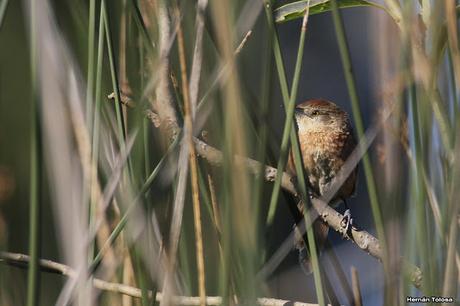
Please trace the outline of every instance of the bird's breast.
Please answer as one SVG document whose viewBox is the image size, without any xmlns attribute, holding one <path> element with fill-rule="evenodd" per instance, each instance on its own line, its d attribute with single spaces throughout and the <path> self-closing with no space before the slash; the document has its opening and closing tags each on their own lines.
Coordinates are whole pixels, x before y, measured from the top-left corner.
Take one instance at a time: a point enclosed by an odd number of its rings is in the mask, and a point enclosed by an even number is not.
<svg viewBox="0 0 460 306">
<path fill-rule="evenodd" d="M 348 155 L 343 153 L 347 148 L 347 143 L 351 134 L 346 131 L 325 131 L 303 133 L 299 136 L 303 159 L 305 169 L 308 175 L 310 186 L 318 195 L 322 195 L 329 185 L 329 184 L 343 165 Z"/>
</svg>

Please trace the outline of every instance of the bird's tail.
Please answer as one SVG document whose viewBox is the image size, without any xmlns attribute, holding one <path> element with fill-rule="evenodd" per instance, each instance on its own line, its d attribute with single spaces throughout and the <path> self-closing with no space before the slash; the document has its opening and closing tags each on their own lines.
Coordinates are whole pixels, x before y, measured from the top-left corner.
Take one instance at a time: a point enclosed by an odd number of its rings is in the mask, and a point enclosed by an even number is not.
<svg viewBox="0 0 460 306">
<path fill-rule="evenodd" d="M 299 228 L 296 225 L 296 244 L 295 246 L 299 253 L 299 263 L 304 273 L 308 275 L 312 273 L 312 264 L 310 252 L 309 247 L 304 243 L 308 242 L 306 235 L 301 236 Z M 324 247 L 327 237 L 329 229 L 328 225 L 321 219 L 316 219 L 313 224 L 313 228 L 315 239 L 316 247 L 319 255 Z"/>
</svg>

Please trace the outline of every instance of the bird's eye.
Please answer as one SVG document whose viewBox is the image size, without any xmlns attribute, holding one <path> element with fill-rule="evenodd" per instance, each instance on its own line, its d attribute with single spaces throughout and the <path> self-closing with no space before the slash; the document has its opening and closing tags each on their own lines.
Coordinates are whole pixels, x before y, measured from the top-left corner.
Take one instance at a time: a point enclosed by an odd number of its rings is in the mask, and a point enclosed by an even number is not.
<svg viewBox="0 0 460 306">
<path fill-rule="evenodd" d="M 319 115 L 319 112 L 316 110 L 312 112 L 311 115 L 315 116 Z"/>
</svg>

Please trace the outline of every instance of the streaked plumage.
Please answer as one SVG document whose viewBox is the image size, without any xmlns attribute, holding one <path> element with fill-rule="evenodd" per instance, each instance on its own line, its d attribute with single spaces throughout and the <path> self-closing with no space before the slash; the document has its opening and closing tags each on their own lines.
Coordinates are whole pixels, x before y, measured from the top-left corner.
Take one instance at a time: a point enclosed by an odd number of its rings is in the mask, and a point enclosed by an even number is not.
<svg viewBox="0 0 460 306">
<path fill-rule="evenodd" d="M 304 102 L 296 106 L 296 120 L 298 128 L 298 136 L 306 177 L 310 190 L 315 197 L 323 196 L 332 181 L 344 164 L 356 145 L 350 120 L 347 113 L 332 102 L 321 99 L 317 99 Z M 328 204 L 333 205 L 352 196 L 355 192 L 357 177 L 357 168 L 355 168 Z M 316 242 L 320 251 L 323 247 L 328 233 L 328 225 L 318 218 L 313 225 Z M 311 265 L 309 256 L 302 239 L 298 236 L 296 246 L 299 251 L 299 260 L 306 271 L 310 273 Z M 292 175 L 296 174 L 292 153 L 290 151 L 287 170 Z"/>
</svg>

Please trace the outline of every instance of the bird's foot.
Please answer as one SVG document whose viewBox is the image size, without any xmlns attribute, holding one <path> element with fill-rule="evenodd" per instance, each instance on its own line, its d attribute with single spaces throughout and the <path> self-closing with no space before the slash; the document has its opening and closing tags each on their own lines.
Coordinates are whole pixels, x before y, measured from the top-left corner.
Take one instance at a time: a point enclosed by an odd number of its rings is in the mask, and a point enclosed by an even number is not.
<svg viewBox="0 0 460 306">
<path fill-rule="evenodd" d="M 348 233 L 351 229 L 351 227 L 353 224 L 353 220 L 352 218 L 350 209 L 346 209 L 346 210 L 343 217 L 341 221 L 342 233 L 344 237 L 347 237 Z"/>
</svg>

